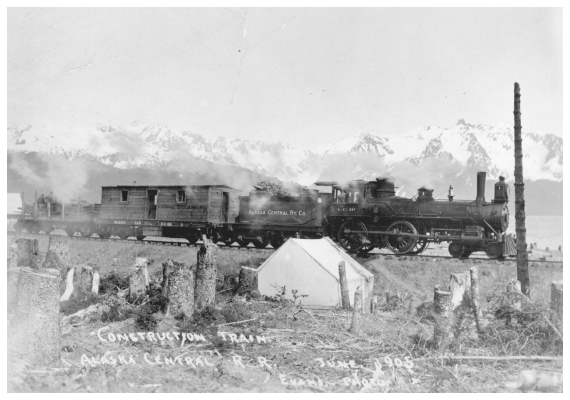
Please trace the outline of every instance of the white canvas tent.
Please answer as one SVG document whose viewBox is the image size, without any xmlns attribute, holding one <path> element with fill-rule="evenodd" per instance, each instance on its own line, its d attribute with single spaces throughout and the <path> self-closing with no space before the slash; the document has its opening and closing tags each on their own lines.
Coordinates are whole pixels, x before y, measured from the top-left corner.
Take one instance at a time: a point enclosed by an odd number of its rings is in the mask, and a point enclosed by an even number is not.
<svg viewBox="0 0 570 400">
<path fill-rule="evenodd" d="M 278 292 L 278 287 L 286 287 L 286 298 L 292 299 L 292 290 L 297 290 L 299 295 L 309 295 L 302 299 L 302 304 L 307 306 L 326 307 L 336 307 L 341 305 L 341 295 L 338 266 L 341 261 L 345 263 L 351 307 L 353 304 L 355 291 L 358 286 L 362 286 L 364 310 L 369 313 L 374 281 L 374 275 L 353 259 L 339 246 L 329 238 L 320 239 L 290 239 L 286 242 L 258 268 L 258 287 L 261 294 L 274 297 Z"/>
</svg>

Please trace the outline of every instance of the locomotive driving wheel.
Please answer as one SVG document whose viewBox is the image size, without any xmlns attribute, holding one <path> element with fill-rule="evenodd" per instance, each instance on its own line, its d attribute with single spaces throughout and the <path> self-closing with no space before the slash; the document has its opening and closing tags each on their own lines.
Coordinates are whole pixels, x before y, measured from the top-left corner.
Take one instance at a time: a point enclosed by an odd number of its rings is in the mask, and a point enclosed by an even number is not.
<svg viewBox="0 0 570 400">
<path fill-rule="evenodd" d="M 348 252 L 355 252 L 360 250 L 364 247 L 370 245 L 367 241 L 367 230 L 365 225 L 360 220 L 348 220 L 340 226 L 337 236 L 338 243 Z"/>
<path fill-rule="evenodd" d="M 406 221 L 397 221 L 390 225 L 387 231 L 391 234 L 386 235 L 385 241 L 387 248 L 396 254 L 407 254 L 414 250 L 418 241 L 416 228 L 410 223 Z"/>
</svg>

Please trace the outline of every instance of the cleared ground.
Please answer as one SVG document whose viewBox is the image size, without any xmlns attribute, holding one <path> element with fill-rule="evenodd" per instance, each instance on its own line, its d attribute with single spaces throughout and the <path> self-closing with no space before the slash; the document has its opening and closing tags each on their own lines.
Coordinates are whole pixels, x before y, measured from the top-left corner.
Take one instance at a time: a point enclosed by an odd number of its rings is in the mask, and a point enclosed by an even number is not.
<svg viewBox="0 0 570 400">
<path fill-rule="evenodd" d="M 225 292 L 219 294 L 216 313 L 200 316 L 193 324 L 170 319 L 158 313 L 155 332 L 192 332 L 202 334 L 207 341 L 182 342 L 174 340 L 127 342 L 103 342 L 95 335 L 99 329 L 109 327 L 102 332 L 141 332 L 133 318 L 110 322 L 95 321 L 62 327 L 62 357 L 68 362 L 66 371 L 35 370 L 21 361 L 9 357 L 9 389 L 14 391 L 175 392 L 287 392 L 291 391 L 360 392 L 506 392 L 505 382 L 516 380 L 520 371 L 530 369 L 552 374 L 562 370 L 561 362 L 437 360 L 441 353 L 431 347 L 429 341 L 433 334 L 433 322 L 418 315 L 414 308 L 433 299 L 433 288 L 436 283 L 446 285 L 452 272 L 468 271 L 471 266 L 478 265 L 481 279 L 482 306 L 491 323 L 487 334 L 477 339 L 465 333 L 452 350 L 460 355 L 503 356 L 562 355 L 562 343 L 548 328 L 540 317 L 508 327 L 494 315 L 508 281 L 516 277 L 515 262 L 443 259 L 445 248 L 428 249 L 424 257 L 396 257 L 392 255 L 373 254 L 357 260 L 375 275 L 375 294 L 379 295 L 381 312 L 377 315 L 364 315 L 362 334 L 354 335 L 348 332 L 351 314 L 337 310 L 303 311 L 294 304 L 264 299 L 259 300 L 233 299 Z M 166 258 L 194 265 L 198 248 L 144 245 L 128 243 L 71 240 L 70 252 L 75 264 L 100 265 L 103 275 L 113 272 L 126 273 L 136 257 L 146 257 L 155 261 L 149 271 L 156 276 Z M 530 264 L 533 310 L 546 313 L 552 280 L 562 279 L 562 264 L 552 263 L 561 259 L 561 253 L 534 252 L 530 259 L 542 257 L 551 262 Z M 218 255 L 218 275 L 237 272 L 242 265 L 259 266 L 272 252 L 240 250 L 219 250 Z M 83 354 L 90 356 L 134 357 L 135 365 L 81 365 Z M 399 292 L 403 303 L 392 308 L 384 304 L 385 291 Z M 23 234 L 39 239 L 40 251 L 47 252 L 48 236 Z M 217 332 L 236 333 L 236 340 L 223 340 L 224 335 Z M 394 365 L 407 358 L 413 364 L 412 368 Z M 157 357 L 162 362 L 170 356 L 175 365 L 156 364 Z M 196 365 L 199 354 L 210 364 Z M 8 248 L 15 239 L 16 235 L 8 235 Z M 270 343 L 258 342 L 256 336 L 265 337 Z M 69 304 L 62 304 L 63 311 L 72 309 Z M 79 303 L 83 300 L 78 297 L 69 301 Z M 183 357 L 189 357 L 194 363 L 188 364 Z M 153 363 L 145 362 L 145 353 Z"/>
</svg>

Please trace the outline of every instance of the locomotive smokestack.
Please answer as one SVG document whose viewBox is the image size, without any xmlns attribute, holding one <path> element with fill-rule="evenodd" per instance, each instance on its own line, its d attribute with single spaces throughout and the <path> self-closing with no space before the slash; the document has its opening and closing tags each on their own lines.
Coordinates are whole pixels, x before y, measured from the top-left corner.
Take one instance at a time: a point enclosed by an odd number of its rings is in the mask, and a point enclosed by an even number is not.
<svg viewBox="0 0 570 400">
<path fill-rule="evenodd" d="M 486 172 L 478 172 L 477 175 L 477 195 L 476 200 L 475 200 L 477 204 L 481 204 L 485 202 L 484 193 L 485 195 L 485 192 Z"/>
</svg>

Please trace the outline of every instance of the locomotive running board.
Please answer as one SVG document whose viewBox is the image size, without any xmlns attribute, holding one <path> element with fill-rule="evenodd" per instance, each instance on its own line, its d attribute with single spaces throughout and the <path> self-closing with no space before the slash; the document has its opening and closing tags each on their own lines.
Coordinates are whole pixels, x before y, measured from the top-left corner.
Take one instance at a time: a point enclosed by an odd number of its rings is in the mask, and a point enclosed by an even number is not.
<svg viewBox="0 0 570 400">
<path fill-rule="evenodd" d="M 454 240 L 459 240 L 463 239 L 459 236 L 437 235 L 423 235 L 407 233 L 399 232 L 398 233 L 383 231 L 359 231 L 346 229 L 346 233 L 360 233 L 377 234 L 392 235 L 403 236 L 407 236 L 421 238 L 425 238 L 437 240 L 437 239 Z"/>
</svg>

